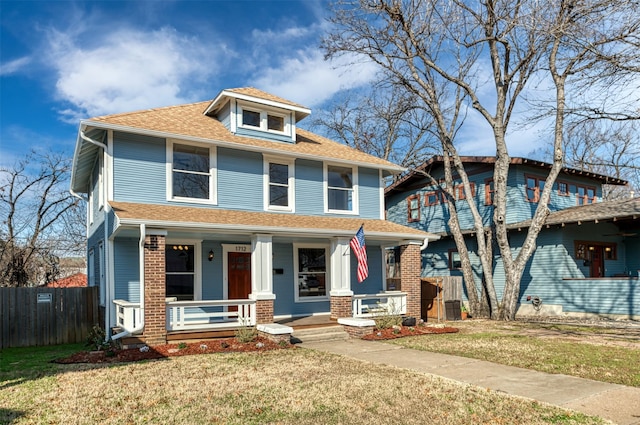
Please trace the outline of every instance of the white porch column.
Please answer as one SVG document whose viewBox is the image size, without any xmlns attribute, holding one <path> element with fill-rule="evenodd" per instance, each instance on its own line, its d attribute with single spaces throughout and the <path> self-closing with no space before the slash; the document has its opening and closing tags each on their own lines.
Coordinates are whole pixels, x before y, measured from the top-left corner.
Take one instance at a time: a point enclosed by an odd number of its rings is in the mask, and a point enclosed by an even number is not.
<svg viewBox="0 0 640 425">
<path fill-rule="evenodd" d="M 251 291 L 250 298 L 257 300 L 271 300 L 275 299 L 275 294 L 273 293 L 272 236 L 263 234 L 257 234 L 252 236 L 251 241 L 252 248 L 251 259 Z"/>
<path fill-rule="evenodd" d="M 349 244 L 350 238 L 336 238 L 331 240 L 331 246 L 330 250 L 331 254 L 330 264 L 331 284 L 330 296 L 352 296 L 353 292 L 351 289 L 351 274 L 350 267 L 351 249 Z"/>
</svg>

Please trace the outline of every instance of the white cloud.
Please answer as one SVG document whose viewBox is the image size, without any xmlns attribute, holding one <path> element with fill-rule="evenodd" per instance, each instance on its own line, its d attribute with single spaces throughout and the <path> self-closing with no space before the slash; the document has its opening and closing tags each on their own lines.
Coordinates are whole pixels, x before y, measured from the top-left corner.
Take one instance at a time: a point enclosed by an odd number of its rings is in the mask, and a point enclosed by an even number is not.
<svg viewBox="0 0 640 425">
<path fill-rule="evenodd" d="M 25 56 L 8 62 L 0 65 L 0 76 L 3 76 L 13 74 L 19 72 L 32 62 L 30 57 Z"/>
<path fill-rule="evenodd" d="M 307 106 L 318 106 L 341 90 L 362 86 L 374 80 L 378 68 L 372 63 L 359 61 L 353 57 L 345 56 L 331 62 L 324 60 L 323 55 L 319 50 L 309 50 L 305 51 L 299 51 L 296 57 L 283 60 L 277 67 L 261 69 L 259 74 L 252 84 L 261 89 L 266 91 Z"/>
<path fill-rule="evenodd" d="M 50 48 L 49 62 L 57 72 L 56 91 L 57 96 L 70 104 L 70 108 L 59 111 L 66 119 L 76 123 L 78 118 L 188 102 L 200 99 L 200 90 L 206 87 L 203 83 L 215 70 L 212 50 L 196 39 L 182 35 L 169 28 L 146 32 L 130 29 L 120 29 L 109 34 L 102 40 L 92 40 L 93 47 L 81 47 L 79 41 L 90 34 L 73 36 L 53 31 L 49 40 Z"/>
</svg>

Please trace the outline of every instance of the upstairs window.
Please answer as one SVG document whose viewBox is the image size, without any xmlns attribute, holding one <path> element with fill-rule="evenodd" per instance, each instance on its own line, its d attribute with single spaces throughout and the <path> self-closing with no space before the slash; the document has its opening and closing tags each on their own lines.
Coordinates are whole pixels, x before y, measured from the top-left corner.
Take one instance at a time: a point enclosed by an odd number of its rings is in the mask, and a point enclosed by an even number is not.
<svg viewBox="0 0 640 425">
<path fill-rule="evenodd" d="M 545 180 L 541 178 L 533 176 L 525 176 L 526 182 L 526 197 L 527 201 L 532 202 L 538 202 L 540 198 L 540 195 L 544 187 Z"/>
<path fill-rule="evenodd" d="M 437 205 L 439 201 L 438 192 L 434 191 L 431 191 L 424 194 L 424 200 L 425 206 L 430 206 Z"/>
<path fill-rule="evenodd" d="M 239 126 L 247 129 L 263 131 L 283 135 L 291 135 L 292 131 L 292 124 L 290 115 L 285 112 L 275 110 L 256 108 L 255 105 L 245 104 L 242 102 L 238 102 L 239 108 Z"/>
<path fill-rule="evenodd" d="M 294 165 L 293 161 L 269 158 L 265 157 L 264 169 L 265 175 L 265 209 L 270 210 L 293 211 L 294 201 Z"/>
<path fill-rule="evenodd" d="M 495 193 L 494 180 L 491 178 L 485 180 L 485 205 L 493 205 L 494 199 L 494 191 Z"/>
<path fill-rule="evenodd" d="M 257 127 L 258 129 L 260 126 L 260 114 L 259 112 L 243 109 L 242 114 L 242 125 L 245 126 Z"/>
<path fill-rule="evenodd" d="M 457 199 L 460 200 L 465 200 L 466 198 L 464 190 L 464 184 L 460 184 L 456 186 L 457 195 Z M 472 197 L 475 197 L 476 193 L 476 189 L 475 184 L 474 182 L 470 182 L 470 188 L 472 193 Z"/>
<path fill-rule="evenodd" d="M 168 198 L 175 200 L 186 200 L 198 202 L 210 202 L 214 201 L 214 148 L 210 147 L 174 143 L 170 143 L 167 152 L 169 166 L 171 167 L 170 179 L 168 177 Z"/>
<path fill-rule="evenodd" d="M 327 200 L 327 212 L 350 212 L 357 213 L 357 182 L 357 175 L 352 167 L 339 166 L 335 165 L 327 165 L 325 169 L 326 171 L 326 178 L 327 190 L 326 194 Z"/>
<path fill-rule="evenodd" d="M 285 117 L 268 114 L 267 116 L 268 130 L 276 131 L 280 132 L 284 132 L 284 118 Z"/>
<path fill-rule="evenodd" d="M 582 205 L 594 203 L 596 202 L 596 194 L 595 196 L 596 191 L 595 187 L 581 186 L 577 186 L 577 204 Z"/>
<path fill-rule="evenodd" d="M 569 196 L 569 184 L 566 182 L 560 181 L 559 180 L 557 184 L 558 186 L 558 194 L 561 196 Z"/>
<path fill-rule="evenodd" d="M 420 221 L 420 199 L 418 194 L 410 196 L 407 200 L 408 208 L 408 222 L 416 222 Z"/>
</svg>

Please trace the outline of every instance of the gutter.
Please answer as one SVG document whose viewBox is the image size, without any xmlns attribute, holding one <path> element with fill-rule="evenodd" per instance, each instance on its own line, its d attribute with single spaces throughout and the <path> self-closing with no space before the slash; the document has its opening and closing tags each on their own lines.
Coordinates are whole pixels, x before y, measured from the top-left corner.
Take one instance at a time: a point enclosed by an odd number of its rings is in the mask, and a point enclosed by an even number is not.
<svg viewBox="0 0 640 425">
<path fill-rule="evenodd" d="M 140 293 L 140 323 L 133 329 L 128 331 L 126 330 L 117 334 L 112 336 L 111 339 L 114 340 L 142 331 L 144 328 L 144 248 L 146 233 L 146 227 L 144 223 L 140 225 L 139 252 L 139 279 L 140 283 L 139 287 Z"/>
</svg>

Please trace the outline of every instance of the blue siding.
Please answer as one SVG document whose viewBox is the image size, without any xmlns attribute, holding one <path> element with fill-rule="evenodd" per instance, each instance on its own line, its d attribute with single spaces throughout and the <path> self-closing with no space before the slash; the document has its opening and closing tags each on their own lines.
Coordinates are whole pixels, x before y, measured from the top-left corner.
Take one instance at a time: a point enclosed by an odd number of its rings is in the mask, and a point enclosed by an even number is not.
<svg viewBox="0 0 640 425">
<path fill-rule="evenodd" d="M 360 167 L 358 170 L 359 200 L 359 213 L 361 217 L 379 219 L 381 215 L 380 208 L 380 198 L 382 191 L 380 190 L 381 180 L 379 177 L 379 171 L 375 169 L 364 168 Z"/>
<path fill-rule="evenodd" d="M 295 186 L 296 198 L 296 213 L 306 215 L 316 215 L 323 214 L 324 210 L 323 179 L 323 163 L 318 161 L 305 160 L 297 159 L 295 165 L 295 172 L 296 182 Z"/>
<path fill-rule="evenodd" d="M 539 295 L 543 302 L 547 304 L 562 304 L 564 312 L 609 314 L 638 317 L 640 310 L 640 278 L 606 278 L 604 279 L 564 280 L 553 287 L 546 293 Z"/>
<path fill-rule="evenodd" d="M 639 277 L 640 275 L 640 255 L 636 254 L 637 255 L 627 255 L 626 260 L 626 270 L 634 276 Z M 633 253 L 640 253 L 640 236 L 635 236 L 633 237 L 628 237 L 624 239 L 625 251 L 630 254 Z"/>
<path fill-rule="evenodd" d="M 202 268 L 202 300 L 218 300 L 223 299 L 223 252 L 221 242 L 207 241 L 202 241 L 202 256 L 201 260 Z M 214 257 L 213 261 L 208 261 L 208 254 L 211 249 L 214 253 Z"/>
<path fill-rule="evenodd" d="M 114 242 L 114 284 L 114 299 L 121 299 L 132 302 L 140 302 L 139 258 L 138 240 L 134 238 L 117 238 Z"/>
<path fill-rule="evenodd" d="M 382 272 L 382 262 L 383 260 L 381 246 L 367 245 L 366 247 L 369 269 L 369 276 L 362 283 L 358 283 L 357 278 L 357 259 L 352 252 L 351 259 L 351 288 L 354 294 L 375 294 L 384 290 L 384 280 Z"/>
<path fill-rule="evenodd" d="M 263 198 L 263 164 L 262 155 L 258 153 L 223 148 L 219 148 L 217 152 L 218 158 L 218 206 L 222 208 L 258 211 L 264 211 Z"/>
<path fill-rule="evenodd" d="M 115 132 L 114 137 L 113 157 L 114 181 L 113 193 L 115 201 L 120 201 L 148 203 L 166 203 L 166 147 L 164 139 L 132 134 Z"/>
<path fill-rule="evenodd" d="M 218 120 L 229 130 L 231 129 L 231 113 L 230 102 L 227 102 L 220 110 L 217 115 Z"/>
<path fill-rule="evenodd" d="M 291 137 L 287 135 L 281 135 L 259 130 L 254 130 L 240 127 L 240 122 L 238 125 L 236 132 L 238 135 L 270 140 L 277 142 L 283 142 L 287 143 L 292 144 L 293 142 Z"/>
</svg>

